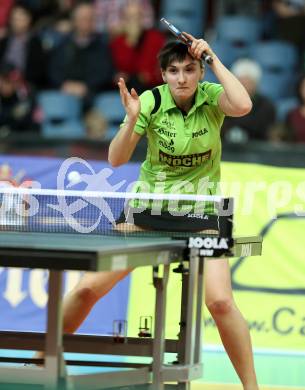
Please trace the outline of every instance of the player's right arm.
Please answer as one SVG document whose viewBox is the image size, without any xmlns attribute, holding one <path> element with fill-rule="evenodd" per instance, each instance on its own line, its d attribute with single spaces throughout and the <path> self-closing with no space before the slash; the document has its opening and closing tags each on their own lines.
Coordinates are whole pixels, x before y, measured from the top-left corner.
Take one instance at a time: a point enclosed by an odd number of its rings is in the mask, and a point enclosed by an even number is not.
<svg viewBox="0 0 305 390">
<path fill-rule="evenodd" d="M 139 97 L 133 87 L 129 93 L 124 80 L 121 77 L 118 83 L 122 102 L 126 112 L 127 119 L 124 125 L 120 129 L 110 144 L 108 154 L 108 162 L 114 167 L 127 163 L 130 159 L 137 144 L 142 136 L 133 131 L 140 113 L 141 105 Z"/>
</svg>

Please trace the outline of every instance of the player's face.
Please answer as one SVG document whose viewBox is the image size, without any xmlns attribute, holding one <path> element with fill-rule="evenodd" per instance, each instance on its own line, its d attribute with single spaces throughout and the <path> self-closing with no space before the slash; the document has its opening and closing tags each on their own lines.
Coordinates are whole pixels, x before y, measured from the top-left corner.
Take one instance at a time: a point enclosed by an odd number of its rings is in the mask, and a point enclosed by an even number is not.
<svg viewBox="0 0 305 390">
<path fill-rule="evenodd" d="M 175 101 L 180 101 L 187 100 L 193 97 L 196 91 L 198 83 L 203 77 L 204 69 L 200 66 L 200 62 L 187 55 L 183 62 L 174 61 L 167 67 L 165 71 L 162 71 L 162 74 L 164 82 L 168 83 L 169 88 L 173 97 Z"/>
</svg>

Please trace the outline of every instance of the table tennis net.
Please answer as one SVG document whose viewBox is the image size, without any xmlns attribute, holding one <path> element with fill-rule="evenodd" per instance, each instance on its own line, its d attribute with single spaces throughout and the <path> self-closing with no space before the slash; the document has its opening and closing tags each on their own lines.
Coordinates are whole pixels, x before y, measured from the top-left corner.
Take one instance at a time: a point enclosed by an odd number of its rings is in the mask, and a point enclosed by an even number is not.
<svg viewBox="0 0 305 390">
<path fill-rule="evenodd" d="M 222 226 L 224 230 L 223 235 L 231 235 L 232 231 L 233 202 L 232 198 L 225 198 L 218 196 L 167 194 L 156 194 L 83 191 L 57 190 L 44 190 L 8 187 L 0 189 L 0 231 L 48 232 L 53 233 L 73 233 L 111 235 L 134 232 L 135 226 L 140 226 L 145 230 L 153 232 L 179 232 L 193 230 L 204 230 Z"/>
</svg>

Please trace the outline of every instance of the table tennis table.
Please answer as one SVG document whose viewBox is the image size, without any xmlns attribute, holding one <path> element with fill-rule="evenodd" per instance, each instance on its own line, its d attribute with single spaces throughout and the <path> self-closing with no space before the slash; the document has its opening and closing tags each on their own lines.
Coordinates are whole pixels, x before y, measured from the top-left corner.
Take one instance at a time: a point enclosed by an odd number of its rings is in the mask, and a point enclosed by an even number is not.
<svg viewBox="0 0 305 390">
<path fill-rule="evenodd" d="M 0 382 L 6 383 L 43 385 L 46 389 L 57 389 L 62 384 L 68 389 L 93 389 L 150 384 L 154 390 L 162 390 L 167 382 L 175 382 L 179 388 L 188 389 L 191 380 L 202 377 L 201 347 L 202 331 L 202 305 L 204 292 L 203 277 L 205 256 L 201 256 L 199 248 L 188 248 L 188 241 L 183 237 L 174 239 L 163 236 L 144 236 L 134 237 L 129 235 L 105 236 L 90 234 L 36 233 L 1 231 L 0 236 L 0 265 L 7 267 L 39 268 L 49 270 L 49 298 L 47 308 L 47 324 L 45 333 L 0 331 L 0 349 L 35 350 L 45 350 L 44 364 L 40 366 L 32 364 L 28 366 L 0 366 Z M 97 271 L 133 268 L 141 266 L 151 266 L 154 287 L 156 291 L 154 329 L 153 336 L 149 338 L 126 337 L 122 340 L 117 340 L 113 336 L 63 335 L 62 328 L 62 294 L 63 272 L 67 270 Z M 177 263 L 176 271 L 181 271 L 182 282 L 180 328 L 178 339 L 165 339 L 166 292 L 171 263 Z M 106 362 L 64 361 L 63 351 L 85 353 L 127 356 L 150 357 L 151 363 Z M 263 240 L 259 237 L 233 237 L 231 248 L 223 251 L 222 256 L 253 256 L 261 254 Z M 117 371 L 72 375 L 68 374 L 66 366 L 71 365 L 91 365 L 123 368 Z M 164 364 L 164 353 L 175 353 L 177 356 L 175 364 Z M 2 362 L 20 363 L 20 360 L 34 363 L 35 359 L 1 358 Z"/>
</svg>

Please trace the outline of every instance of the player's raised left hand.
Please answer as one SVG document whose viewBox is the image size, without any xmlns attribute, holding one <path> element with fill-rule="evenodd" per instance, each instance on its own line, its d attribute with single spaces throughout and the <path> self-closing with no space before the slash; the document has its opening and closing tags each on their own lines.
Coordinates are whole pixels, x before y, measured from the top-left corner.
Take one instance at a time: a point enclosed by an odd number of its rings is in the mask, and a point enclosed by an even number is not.
<svg viewBox="0 0 305 390">
<path fill-rule="evenodd" d="M 140 112 L 141 106 L 140 100 L 138 95 L 134 88 L 132 88 L 130 92 L 128 90 L 126 86 L 126 84 L 123 78 L 120 78 L 118 82 L 119 90 L 120 90 L 121 100 L 126 112 L 128 119 L 132 121 L 136 121 L 138 117 Z"/>
</svg>

